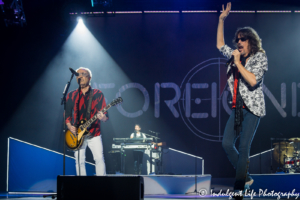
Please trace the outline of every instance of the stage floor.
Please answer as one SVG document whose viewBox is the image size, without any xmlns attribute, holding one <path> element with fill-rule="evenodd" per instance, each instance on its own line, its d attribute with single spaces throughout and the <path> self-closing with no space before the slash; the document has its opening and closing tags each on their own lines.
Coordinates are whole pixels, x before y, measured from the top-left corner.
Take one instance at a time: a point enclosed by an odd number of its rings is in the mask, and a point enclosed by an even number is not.
<svg viewBox="0 0 300 200">
<path fill-rule="evenodd" d="M 191 195 L 145 195 L 145 196 L 144 200 L 162 200 L 169 199 L 167 200 L 184 199 L 199 199 L 206 200 L 217 199 L 228 200 L 231 198 L 227 197 L 216 197 L 209 196 L 201 197 L 198 195 L 194 195 L 189 194 Z M 29 195 L 23 195 L 17 194 L 19 195 L 14 194 L 0 193 L 0 199 L 20 200 L 43 200 L 52 199 L 51 196 L 49 197 L 44 198 L 42 195 L 33 195 L 35 196 Z M 274 200 L 277 197 L 272 198 L 258 197 L 254 197 L 254 199 Z M 243 199 L 250 200 L 251 200 L 250 196 L 248 199 L 248 197 Z M 119 199 L 122 200 L 127 200 L 124 196 L 124 199 Z M 108 200 L 109 200 L 109 198 L 105 198 Z M 283 199 L 287 199 L 285 198 L 280 198 Z M 289 198 L 292 199 L 294 198 Z"/>
<path fill-rule="evenodd" d="M 168 200 L 185 199 L 198 199 L 207 200 L 216 199 L 220 199 L 225 200 L 230 198 L 226 197 L 204 197 L 206 198 L 198 197 L 189 197 L 185 198 L 179 197 L 180 198 L 174 197 L 168 197 L 164 198 L 144 198 L 144 200 L 163 200 L 168 199 Z M 17 200 L 42 200 L 53 199 L 50 197 L 45 198 L 41 197 L 23 197 L 19 198 L 19 197 L 17 198 L 6 198 L 4 199 Z M 253 198 L 256 199 L 273 200 L 277 198 L 270 199 L 272 198 Z M 244 198 L 244 200 L 251 200 L 251 198 Z M 127 200 L 125 197 L 123 200 Z M 0 199 L 2 199 L 1 197 Z M 107 200 L 109 200 L 108 198 Z M 120 200 L 122 200 L 121 198 Z"/>
</svg>

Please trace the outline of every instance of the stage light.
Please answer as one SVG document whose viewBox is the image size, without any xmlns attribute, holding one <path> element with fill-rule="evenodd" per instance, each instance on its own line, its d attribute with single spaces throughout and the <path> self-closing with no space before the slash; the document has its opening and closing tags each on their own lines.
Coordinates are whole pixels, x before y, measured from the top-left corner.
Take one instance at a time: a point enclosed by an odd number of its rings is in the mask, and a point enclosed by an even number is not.
<svg viewBox="0 0 300 200">
<path fill-rule="evenodd" d="M 78 24 L 81 23 L 83 23 L 83 21 L 82 17 L 77 17 L 77 20 Z"/>
<path fill-rule="evenodd" d="M 77 24 L 76 28 L 77 32 L 78 33 L 82 35 L 85 34 L 87 28 L 85 27 L 84 20 L 81 16 L 79 16 L 75 19 L 77 19 Z"/>
<path fill-rule="evenodd" d="M 255 11 L 251 10 L 234 10 L 230 11 L 230 13 L 255 13 Z M 222 10 L 221 9 L 220 13 L 224 12 Z"/>
<path fill-rule="evenodd" d="M 293 11 L 287 10 L 258 10 L 257 13 L 290 13 Z"/>
<path fill-rule="evenodd" d="M 182 13 L 216 13 L 219 11 L 215 10 L 183 10 Z"/>
<path fill-rule="evenodd" d="M 144 13 L 180 13 L 180 11 L 144 11 Z"/>
<path fill-rule="evenodd" d="M 119 14 L 141 14 L 144 12 L 140 11 L 117 11 L 114 13 Z"/>
<path fill-rule="evenodd" d="M 234 11 L 230 11 L 230 13 L 255 13 L 255 11 L 247 10 L 249 11 L 243 10 L 238 10 Z"/>
</svg>

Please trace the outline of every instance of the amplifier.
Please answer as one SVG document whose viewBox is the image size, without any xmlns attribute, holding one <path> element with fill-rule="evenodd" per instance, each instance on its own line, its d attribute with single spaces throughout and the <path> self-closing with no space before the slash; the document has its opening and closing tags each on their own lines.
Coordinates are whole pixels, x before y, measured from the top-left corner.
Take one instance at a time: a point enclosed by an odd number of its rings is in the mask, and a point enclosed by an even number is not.
<svg viewBox="0 0 300 200">
<path fill-rule="evenodd" d="M 57 200 L 67 200 L 100 199 L 104 199 L 117 200 L 121 199 L 140 200 L 144 200 L 144 181 L 142 176 L 57 176 Z"/>
</svg>

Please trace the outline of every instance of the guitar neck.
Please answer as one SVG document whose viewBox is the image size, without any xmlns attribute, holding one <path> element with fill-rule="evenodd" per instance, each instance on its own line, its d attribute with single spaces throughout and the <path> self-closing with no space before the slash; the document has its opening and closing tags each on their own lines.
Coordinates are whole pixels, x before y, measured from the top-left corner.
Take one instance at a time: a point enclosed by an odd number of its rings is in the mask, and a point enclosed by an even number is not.
<svg viewBox="0 0 300 200">
<path fill-rule="evenodd" d="M 93 123 L 98 119 L 97 116 L 97 114 L 96 114 L 91 118 L 86 122 L 86 123 L 81 126 L 83 129 L 87 128 L 89 126 Z M 100 112 L 105 113 L 110 107 L 111 109 L 111 104 L 108 104 L 106 107 L 101 110 L 100 111 Z"/>
</svg>

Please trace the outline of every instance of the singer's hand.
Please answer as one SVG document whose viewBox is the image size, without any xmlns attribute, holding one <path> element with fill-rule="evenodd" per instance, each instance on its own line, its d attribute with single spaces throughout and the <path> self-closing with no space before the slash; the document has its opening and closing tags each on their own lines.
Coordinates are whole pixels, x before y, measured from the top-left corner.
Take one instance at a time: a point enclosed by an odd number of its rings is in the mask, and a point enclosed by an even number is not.
<svg viewBox="0 0 300 200">
<path fill-rule="evenodd" d="M 234 64 L 237 65 L 241 63 L 240 60 L 241 53 L 236 49 L 237 50 L 234 50 L 232 54 L 234 57 Z"/>
<path fill-rule="evenodd" d="M 222 13 L 219 18 L 220 20 L 224 21 L 229 14 L 229 13 L 231 9 L 231 2 L 227 3 L 227 5 L 225 11 L 224 9 L 224 5 L 222 5 Z"/>
</svg>

